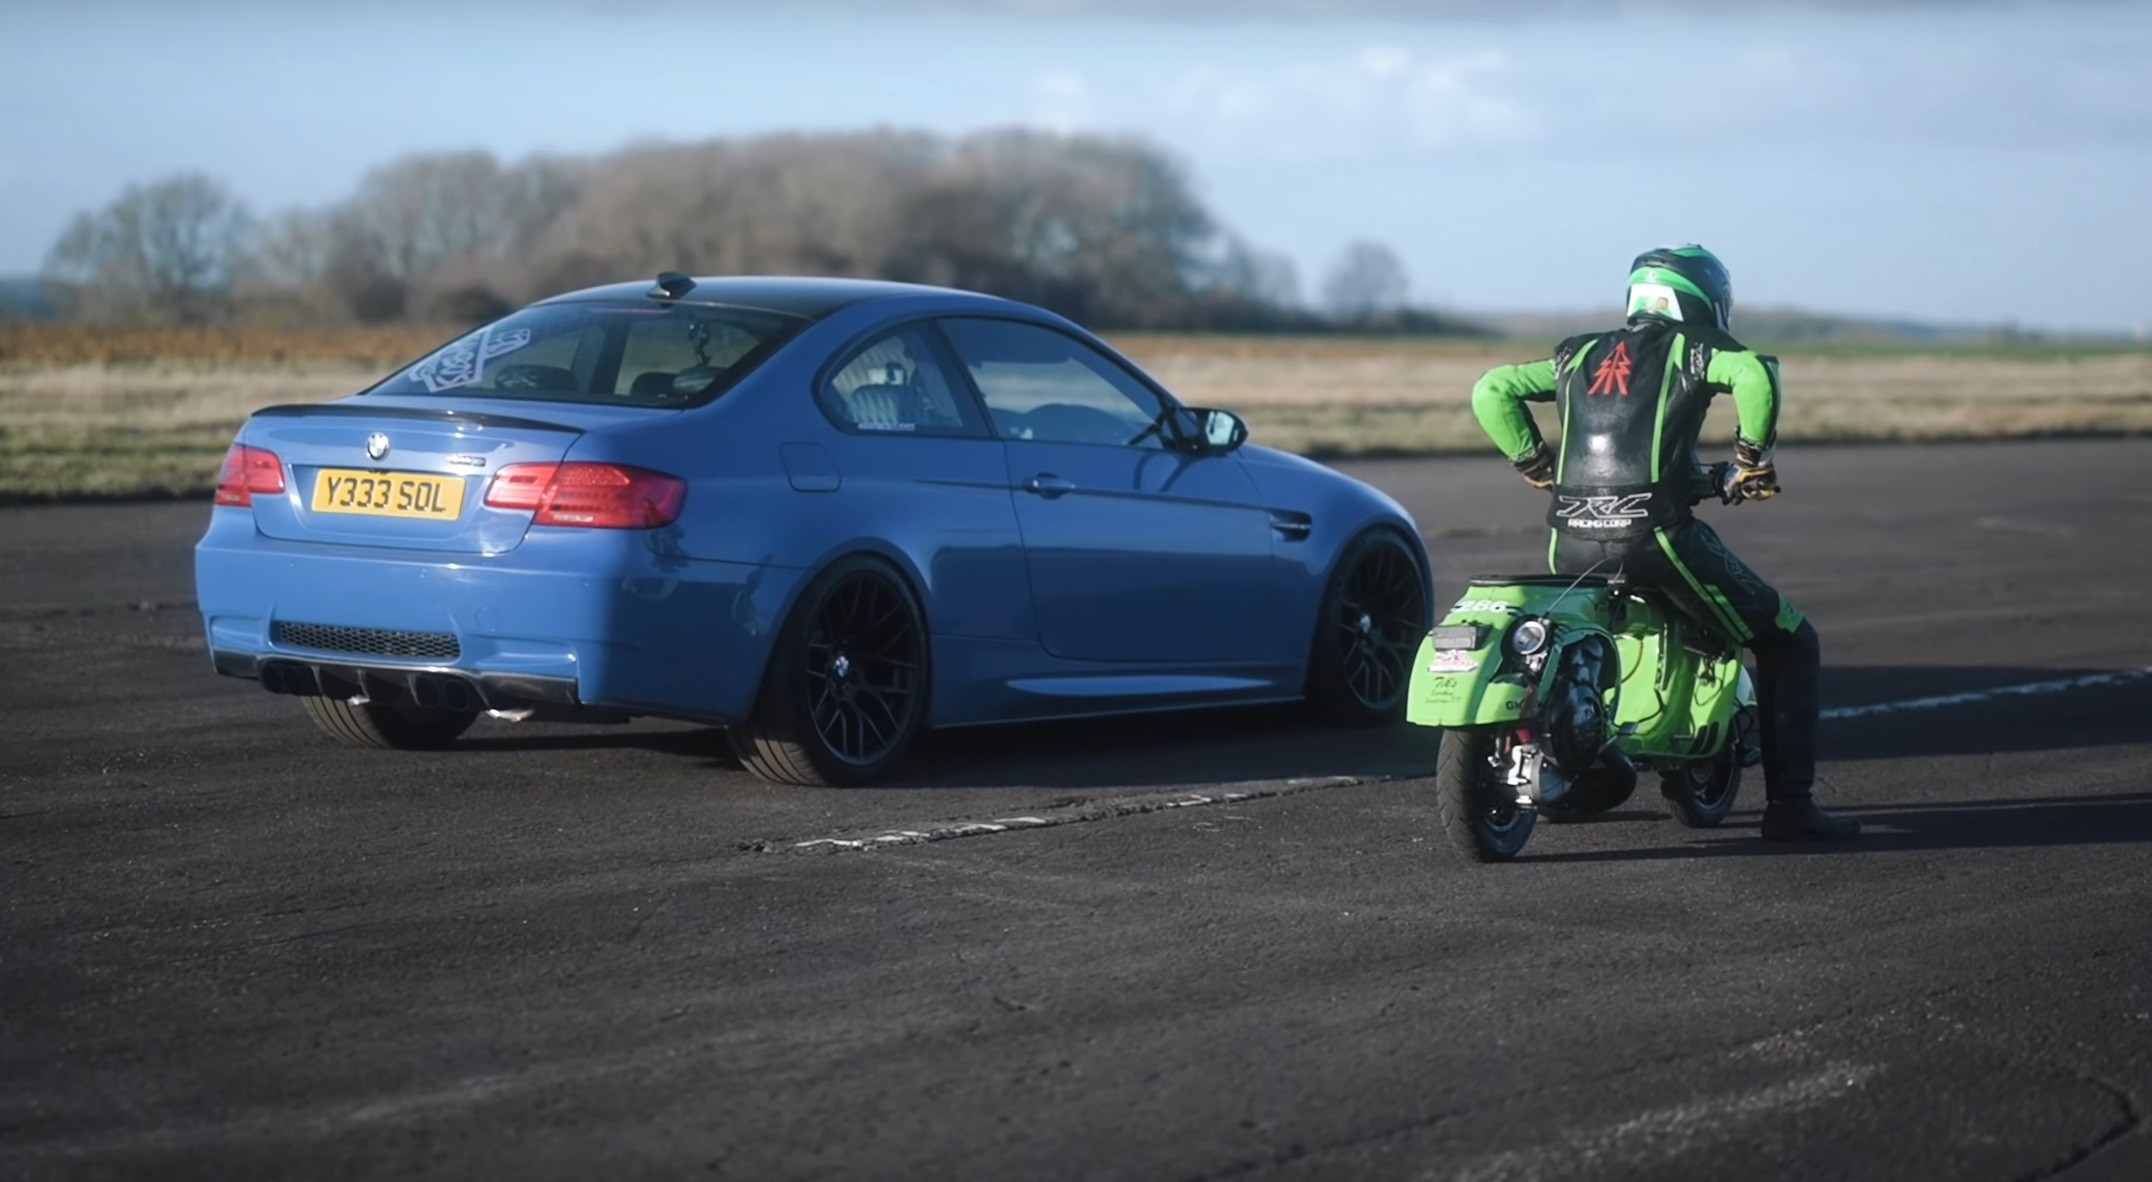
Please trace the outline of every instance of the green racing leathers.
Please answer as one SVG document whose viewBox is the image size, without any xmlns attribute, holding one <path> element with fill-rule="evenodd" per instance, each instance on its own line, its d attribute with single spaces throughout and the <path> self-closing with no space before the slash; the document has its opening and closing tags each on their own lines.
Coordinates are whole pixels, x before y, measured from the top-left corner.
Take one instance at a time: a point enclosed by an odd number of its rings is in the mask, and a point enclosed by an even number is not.
<svg viewBox="0 0 2152 1182">
<path fill-rule="evenodd" d="M 1695 519 L 1696 444 L 1711 397 L 1727 391 L 1737 404 L 1739 453 L 1767 459 L 1776 436 L 1779 394 L 1775 365 L 1715 328 L 1642 314 L 1619 329 L 1565 339 L 1548 360 L 1495 368 L 1472 391 L 1476 418 L 1512 462 L 1524 467 L 1546 445 L 1524 402 L 1554 401 L 1562 427 L 1549 511 L 1551 569 L 1558 574 L 1626 572 L 1631 581 L 1654 587 L 1688 616 L 1754 653 L 1764 776 L 1771 801 L 1807 800 L 1813 785 L 1820 650 L 1818 636 L 1799 611 L 1729 550 L 1709 526 Z"/>
</svg>

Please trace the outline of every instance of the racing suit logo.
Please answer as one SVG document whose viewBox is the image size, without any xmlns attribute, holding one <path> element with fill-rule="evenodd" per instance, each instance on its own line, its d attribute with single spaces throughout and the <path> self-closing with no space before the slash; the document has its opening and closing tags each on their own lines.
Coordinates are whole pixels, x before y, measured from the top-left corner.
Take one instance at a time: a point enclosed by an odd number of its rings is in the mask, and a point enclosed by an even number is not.
<svg viewBox="0 0 2152 1182">
<path fill-rule="evenodd" d="M 1617 393 L 1624 398 L 1630 396 L 1630 376 L 1633 364 L 1625 341 L 1618 341 L 1613 352 L 1603 359 L 1595 369 L 1592 383 L 1586 391 L 1587 396 L 1612 396 Z"/>
<path fill-rule="evenodd" d="M 1557 493 L 1555 514 L 1569 527 L 1581 529 L 1617 529 L 1650 517 L 1648 505 L 1653 494 L 1645 492 L 1625 495 L 1574 496 Z"/>
</svg>

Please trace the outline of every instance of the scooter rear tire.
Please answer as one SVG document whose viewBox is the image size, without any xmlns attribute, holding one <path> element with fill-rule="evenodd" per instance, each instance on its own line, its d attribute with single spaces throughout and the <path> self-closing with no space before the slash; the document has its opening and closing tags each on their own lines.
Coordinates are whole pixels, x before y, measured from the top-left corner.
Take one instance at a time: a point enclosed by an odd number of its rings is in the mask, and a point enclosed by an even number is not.
<svg viewBox="0 0 2152 1182">
<path fill-rule="evenodd" d="M 1661 774 L 1661 795 L 1672 805 L 1676 819 L 1685 827 L 1699 829 L 1718 827 L 1732 811 L 1739 792 L 1743 767 L 1742 754 L 1737 748 L 1729 746 L 1710 762 L 1692 764 Z"/>
</svg>

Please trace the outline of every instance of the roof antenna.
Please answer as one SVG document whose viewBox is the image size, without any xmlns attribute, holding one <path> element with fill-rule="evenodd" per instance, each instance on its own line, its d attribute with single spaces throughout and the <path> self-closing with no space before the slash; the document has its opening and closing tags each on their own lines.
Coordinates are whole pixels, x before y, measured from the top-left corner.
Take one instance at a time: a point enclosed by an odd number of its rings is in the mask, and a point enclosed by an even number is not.
<svg viewBox="0 0 2152 1182">
<path fill-rule="evenodd" d="M 650 298 L 664 300 L 678 300 L 696 287 L 696 282 L 690 277 L 678 271 L 663 271 L 657 276 L 655 286 L 644 294 Z"/>
</svg>

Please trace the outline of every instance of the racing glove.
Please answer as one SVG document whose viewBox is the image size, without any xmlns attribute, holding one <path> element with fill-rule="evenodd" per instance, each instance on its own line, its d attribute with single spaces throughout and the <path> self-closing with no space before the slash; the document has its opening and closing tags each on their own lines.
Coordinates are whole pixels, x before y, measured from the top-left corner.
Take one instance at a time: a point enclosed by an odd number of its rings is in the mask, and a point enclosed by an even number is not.
<svg viewBox="0 0 2152 1182">
<path fill-rule="evenodd" d="M 1735 443 L 1735 460 L 1725 467 L 1719 479 L 1719 495 L 1723 503 L 1732 504 L 1746 500 L 1766 500 L 1776 495 L 1780 490 L 1770 449 L 1737 437 Z"/>
<path fill-rule="evenodd" d="M 1513 461 L 1513 465 L 1533 487 L 1543 490 L 1550 489 L 1555 479 L 1557 466 L 1555 453 L 1543 440 L 1530 455 L 1520 460 Z"/>
</svg>

